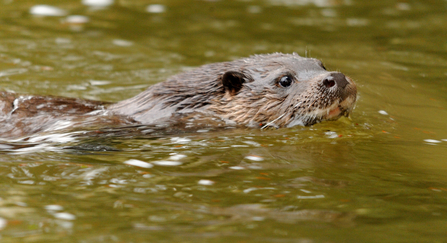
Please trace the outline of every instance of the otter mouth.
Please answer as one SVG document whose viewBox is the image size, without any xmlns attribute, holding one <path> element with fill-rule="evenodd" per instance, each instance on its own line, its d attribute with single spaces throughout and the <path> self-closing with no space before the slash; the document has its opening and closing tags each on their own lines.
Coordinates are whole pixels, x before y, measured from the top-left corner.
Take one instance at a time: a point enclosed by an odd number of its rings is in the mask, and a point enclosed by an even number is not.
<svg viewBox="0 0 447 243">
<path fill-rule="evenodd" d="M 343 116 L 348 117 L 350 114 L 351 109 L 352 111 L 352 107 L 350 106 L 347 107 L 342 105 L 343 104 L 340 104 L 334 108 L 330 108 L 327 110 L 327 114 L 326 116 L 322 116 L 322 120 L 336 120 Z"/>
<path fill-rule="evenodd" d="M 289 120 L 285 122 L 285 127 L 302 126 L 310 126 L 323 121 L 337 120 L 343 116 L 348 117 L 353 109 L 355 104 L 356 99 L 356 95 L 354 95 L 349 97 L 344 100 L 335 102 L 331 105 L 325 108 L 316 109 L 310 112 L 302 113 L 302 110 L 295 110 L 294 114 Z M 287 115 L 284 113 L 272 121 L 271 121 L 261 126 L 261 129 L 265 129 L 270 127 L 279 128 L 277 122 L 284 118 Z M 298 107 L 300 103 L 294 106 Z"/>
<path fill-rule="evenodd" d="M 353 109 L 355 102 L 356 98 L 355 97 L 349 97 L 344 100 L 340 102 L 337 102 L 325 108 L 321 109 L 317 109 L 309 113 L 305 114 L 301 114 L 297 116 L 288 123 L 286 127 L 292 127 L 297 125 L 306 126 L 310 126 L 323 121 L 337 120 L 343 116 L 348 117 Z"/>
</svg>

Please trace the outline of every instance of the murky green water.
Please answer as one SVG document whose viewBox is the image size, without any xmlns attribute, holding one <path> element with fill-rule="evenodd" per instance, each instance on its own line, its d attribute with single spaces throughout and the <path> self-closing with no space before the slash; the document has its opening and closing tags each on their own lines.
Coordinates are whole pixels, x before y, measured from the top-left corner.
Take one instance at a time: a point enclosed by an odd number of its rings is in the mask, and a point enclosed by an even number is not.
<svg viewBox="0 0 447 243">
<path fill-rule="evenodd" d="M 0 146 L 0 234 L 2 242 L 229 242 L 426 242 L 447 242 L 447 101 L 446 97 L 447 57 L 447 1 L 290 0 L 242 1 L 160 1 L 122 0 L 103 8 L 91 8 L 78 1 L 59 1 L 1 0 L 0 5 L 0 75 L 1 89 L 15 92 L 65 96 L 114 101 L 130 97 L 173 74 L 206 63 L 230 60 L 258 53 L 293 52 L 321 59 L 330 70 L 340 70 L 357 81 L 360 98 L 351 119 L 323 123 L 310 127 L 262 131 L 250 129 L 175 134 L 80 137 L 72 141 L 67 134 L 55 134 L 45 139 L 40 135 L 27 141 L 3 141 Z M 48 4 L 66 11 L 62 16 L 39 17 L 29 13 L 36 4 Z M 89 17 L 88 23 L 80 26 L 69 22 L 72 14 Z"/>
</svg>

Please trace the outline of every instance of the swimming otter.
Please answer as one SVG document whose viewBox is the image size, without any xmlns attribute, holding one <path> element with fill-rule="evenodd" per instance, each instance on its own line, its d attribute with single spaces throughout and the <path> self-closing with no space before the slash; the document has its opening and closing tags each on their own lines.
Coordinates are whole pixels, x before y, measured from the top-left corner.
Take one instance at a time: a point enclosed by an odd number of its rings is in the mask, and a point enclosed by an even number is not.
<svg viewBox="0 0 447 243">
<path fill-rule="evenodd" d="M 327 71 L 318 59 L 300 57 L 297 53 L 289 54 L 276 53 L 253 56 L 229 62 L 209 64 L 171 77 L 165 81 L 154 85 L 136 96 L 114 104 L 108 104 L 104 102 L 57 97 L 23 96 L 5 92 L 0 93 L 0 136 L 20 136 L 62 127 L 85 126 L 105 126 L 113 124 L 143 124 L 148 125 L 166 123 L 175 123 L 177 117 L 199 115 L 207 117 L 216 117 L 226 122 L 254 127 L 291 127 L 297 125 L 307 126 L 326 120 L 335 120 L 342 116 L 348 116 L 352 110 L 356 100 L 356 86 L 352 80 L 341 73 Z"/>
</svg>

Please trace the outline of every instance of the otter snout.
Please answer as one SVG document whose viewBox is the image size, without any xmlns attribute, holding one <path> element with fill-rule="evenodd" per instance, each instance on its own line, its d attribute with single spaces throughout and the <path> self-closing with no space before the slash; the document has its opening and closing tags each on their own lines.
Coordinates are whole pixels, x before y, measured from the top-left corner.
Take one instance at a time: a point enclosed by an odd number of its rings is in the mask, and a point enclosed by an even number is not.
<svg viewBox="0 0 447 243">
<path fill-rule="evenodd" d="M 326 91 L 339 97 L 340 101 L 342 101 L 352 96 L 355 100 L 356 93 L 356 89 L 355 85 L 351 79 L 343 74 L 338 72 L 332 72 L 323 78 L 321 82 L 322 82 L 322 86 L 326 89 Z"/>
<path fill-rule="evenodd" d="M 322 80 L 324 86 L 328 88 L 331 88 L 335 86 L 335 85 L 340 89 L 344 89 L 349 83 L 344 74 L 340 73 L 331 73 Z"/>
</svg>

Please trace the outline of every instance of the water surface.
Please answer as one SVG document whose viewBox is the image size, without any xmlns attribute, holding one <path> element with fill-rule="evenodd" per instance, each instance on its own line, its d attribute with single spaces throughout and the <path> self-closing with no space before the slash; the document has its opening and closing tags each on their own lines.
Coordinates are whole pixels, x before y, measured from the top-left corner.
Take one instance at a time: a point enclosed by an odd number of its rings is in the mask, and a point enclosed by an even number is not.
<svg viewBox="0 0 447 243">
<path fill-rule="evenodd" d="M 59 133 L 41 134 L 25 139 L 5 140 L 0 143 L 0 235 L 3 242 L 225 242 L 231 240 L 238 242 L 445 242 L 447 222 L 447 138 L 446 119 L 447 34 L 446 1 L 413 1 L 313 0 L 219 1 L 116 1 L 110 6 L 94 7 L 86 5 L 89 1 L 21 1 L 5 0 L 0 2 L 0 89 L 20 93 L 77 97 L 115 102 L 132 96 L 176 73 L 207 63 L 232 60 L 258 53 L 293 52 L 322 60 L 328 69 L 340 71 L 354 79 L 358 85 L 359 99 L 351 118 L 304 127 L 274 130 L 234 129 L 163 134 L 123 133 L 91 135 Z M 56 16 L 38 16 L 33 10 L 39 3 L 57 7 Z M 86 23 L 73 23 L 73 15 L 82 15 Z"/>
</svg>

